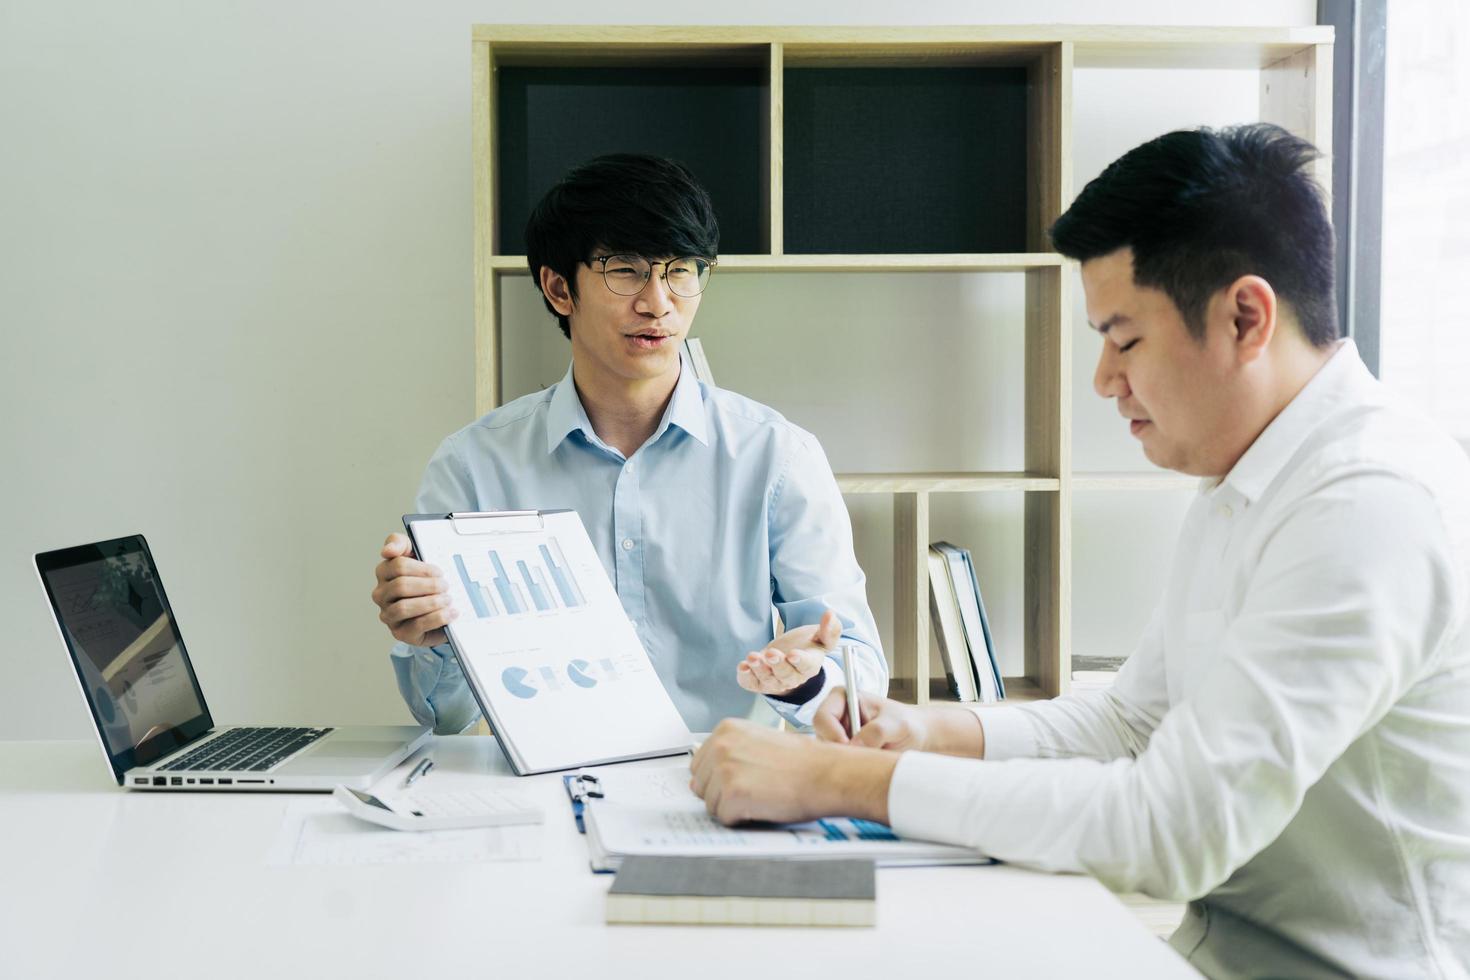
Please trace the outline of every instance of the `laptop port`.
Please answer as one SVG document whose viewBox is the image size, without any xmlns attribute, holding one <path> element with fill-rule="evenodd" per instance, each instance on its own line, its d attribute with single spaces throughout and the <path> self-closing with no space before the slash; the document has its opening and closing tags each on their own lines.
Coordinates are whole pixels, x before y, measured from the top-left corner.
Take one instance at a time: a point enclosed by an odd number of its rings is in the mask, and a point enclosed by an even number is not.
<svg viewBox="0 0 1470 980">
<path fill-rule="evenodd" d="M 182 777 L 171 777 L 171 785 L 175 786 L 179 786 L 183 785 L 183 781 Z"/>
<path fill-rule="evenodd" d="M 219 785 L 231 785 L 233 781 L 231 778 L 221 777 L 218 781 Z"/>
<path fill-rule="evenodd" d="M 134 785 L 143 785 L 145 786 L 149 784 L 149 781 L 147 777 L 134 777 Z"/>
<path fill-rule="evenodd" d="M 215 782 L 213 778 L 206 778 L 202 777 L 198 780 L 200 785 L 211 785 Z"/>
<path fill-rule="evenodd" d="M 167 786 L 167 781 L 166 777 L 156 776 L 152 778 L 152 785 L 156 787 L 161 786 Z"/>
<path fill-rule="evenodd" d="M 241 784 L 264 784 L 265 780 L 261 779 L 242 779 L 238 781 Z"/>
<path fill-rule="evenodd" d="M 186 785 L 194 785 L 196 781 L 192 778 L 186 778 Z"/>
</svg>

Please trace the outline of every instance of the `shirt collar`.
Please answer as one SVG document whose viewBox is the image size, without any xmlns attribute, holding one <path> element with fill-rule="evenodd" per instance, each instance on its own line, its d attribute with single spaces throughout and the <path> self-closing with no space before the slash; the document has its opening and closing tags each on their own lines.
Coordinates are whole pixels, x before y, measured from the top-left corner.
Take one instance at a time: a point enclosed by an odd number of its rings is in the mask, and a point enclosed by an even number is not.
<svg viewBox="0 0 1470 980">
<path fill-rule="evenodd" d="M 1372 376 L 1363 363 L 1352 339 L 1339 341 L 1338 349 L 1278 415 L 1273 419 L 1220 482 L 1234 489 L 1250 504 L 1261 496 L 1319 425 L 1347 404 L 1361 402 L 1365 382 L 1371 382 Z"/>
<path fill-rule="evenodd" d="M 702 392 L 691 366 L 681 350 L 681 370 L 675 389 L 663 417 L 650 442 L 656 441 L 670 425 L 675 425 L 703 444 L 708 445 L 707 420 Z M 553 390 L 547 413 L 546 429 L 548 454 L 552 454 L 570 434 L 580 430 L 591 443 L 601 445 L 577 393 L 573 379 L 573 368 L 569 366 L 565 375 Z"/>
<path fill-rule="evenodd" d="M 681 349 L 681 367 L 680 376 L 663 419 L 653 438 L 657 439 L 669 425 L 675 425 L 702 444 L 708 445 L 708 422 L 702 391 L 691 364 Z"/>
<path fill-rule="evenodd" d="M 595 434 L 575 389 L 571 365 L 553 390 L 546 417 L 547 453 L 551 455 L 572 432 L 581 430 L 590 440 Z"/>
</svg>

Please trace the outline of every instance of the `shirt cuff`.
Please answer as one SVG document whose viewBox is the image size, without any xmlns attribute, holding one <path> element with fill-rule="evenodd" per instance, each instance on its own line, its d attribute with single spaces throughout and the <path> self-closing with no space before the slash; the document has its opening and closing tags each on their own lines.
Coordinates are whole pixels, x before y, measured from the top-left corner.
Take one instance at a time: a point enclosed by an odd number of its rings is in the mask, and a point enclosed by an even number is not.
<svg viewBox="0 0 1470 980">
<path fill-rule="evenodd" d="M 900 837 L 963 845 L 965 841 L 965 816 L 968 804 L 983 805 L 983 801 L 969 799 L 976 770 L 984 764 L 975 760 L 907 750 L 901 754 L 892 775 L 888 795 L 888 813 L 890 826 Z"/>
<path fill-rule="evenodd" d="M 832 689 L 843 684 L 842 672 L 831 659 L 824 659 L 820 672 L 783 697 L 766 695 L 766 701 L 778 714 L 789 722 L 804 727 L 811 727 L 817 709 Z M 809 689 L 814 691 L 801 702 L 786 700 Z"/>
<path fill-rule="evenodd" d="M 791 690 L 781 694 L 766 695 L 772 699 L 789 705 L 803 705 L 814 698 L 826 684 L 825 669 L 820 670 Z"/>
<path fill-rule="evenodd" d="M 984 761 L 996 761 L 1015 758 L 1037 758 L 1040 753 L 1040 745 L 1029 713 L 1019 706 L 984 708 L 976 712 L 980 719 L 984 735 Z"/>
</svg>

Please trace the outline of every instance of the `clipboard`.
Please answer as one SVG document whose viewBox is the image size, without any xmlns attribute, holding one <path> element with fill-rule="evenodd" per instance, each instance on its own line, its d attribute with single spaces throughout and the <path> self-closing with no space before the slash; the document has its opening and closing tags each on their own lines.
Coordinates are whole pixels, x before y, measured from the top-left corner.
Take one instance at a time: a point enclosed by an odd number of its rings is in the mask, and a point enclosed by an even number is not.
<svg viewBox="0 0 1470 980">
<path fill-rule="evenodd" d="M 656 673 L 576 512 L 568 510 L 404 514 L 403 522 L 419 558 L 445 570 L 452 604 L 460 616 L 446 628 L 447 639 L 473 696 L 514 774 L 524 775 L 687 753 L 694 740 Z"/>
</svg>

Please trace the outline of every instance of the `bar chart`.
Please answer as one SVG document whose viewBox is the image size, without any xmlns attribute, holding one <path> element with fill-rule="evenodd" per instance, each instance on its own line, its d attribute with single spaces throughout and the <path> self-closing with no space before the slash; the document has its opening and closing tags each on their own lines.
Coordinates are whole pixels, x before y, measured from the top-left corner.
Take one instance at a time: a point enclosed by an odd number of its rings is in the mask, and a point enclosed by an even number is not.
<svg viewBox="0 0 1470 980">
<path fill-rule="evenodd" d="M 556 538 L 548 535 L 546 542 L 529 549 L 489 549 L 481 555 L 454 553 L 453 561 L 476 617 L 486 619 L 586 606 L 586 598 Z"/>
</svg>

